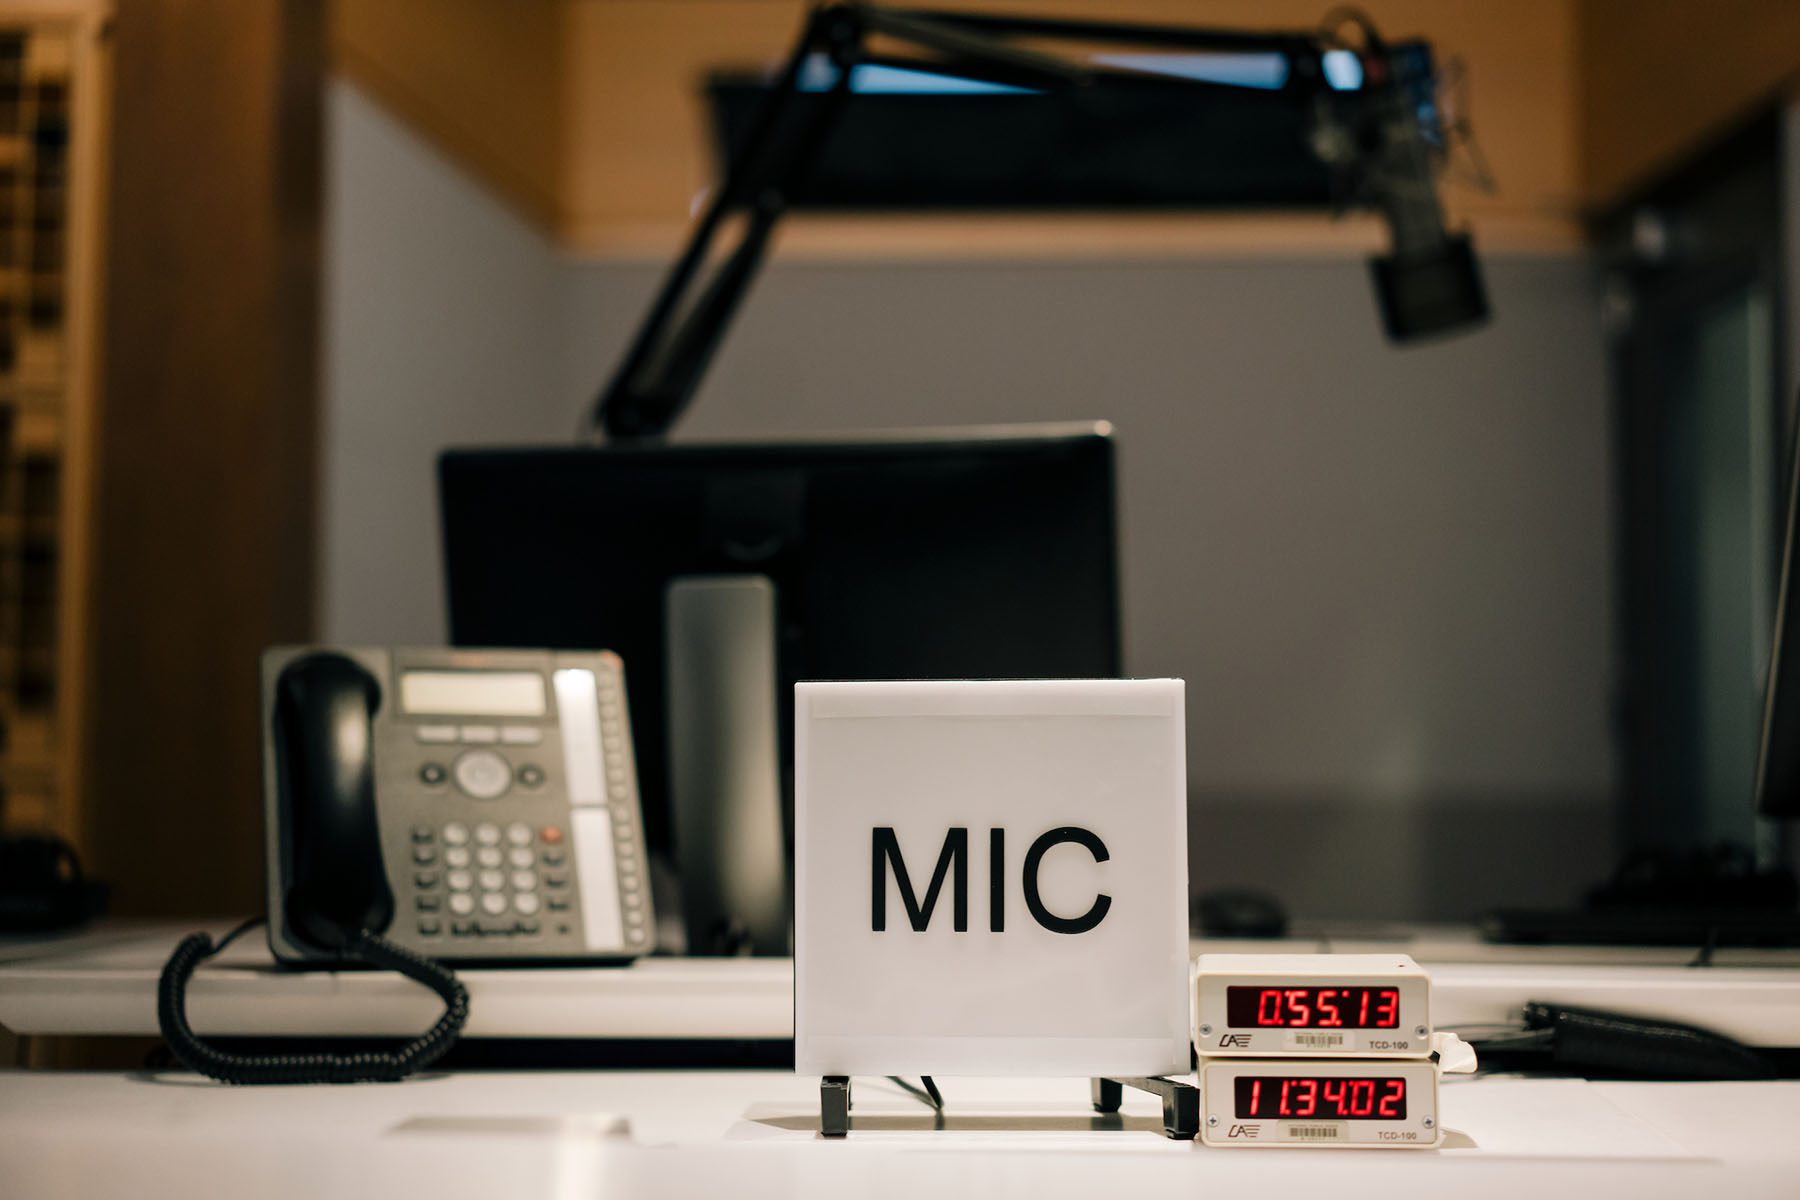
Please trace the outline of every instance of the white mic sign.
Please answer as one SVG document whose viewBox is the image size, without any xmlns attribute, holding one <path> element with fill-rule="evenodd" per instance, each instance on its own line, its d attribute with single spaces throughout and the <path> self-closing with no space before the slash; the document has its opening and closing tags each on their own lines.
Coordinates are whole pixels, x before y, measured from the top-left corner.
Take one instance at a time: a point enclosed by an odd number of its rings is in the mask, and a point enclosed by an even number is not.
<svg viewBox="0 0 1800 1200">
<path fill-rule="evenodd" d="M 1189 1070 L 1184 684 L 1178 680 L 799 683 L 796 687 L 795 1069 L 804 1074 L 1156 1075 Z"/>
</svg>

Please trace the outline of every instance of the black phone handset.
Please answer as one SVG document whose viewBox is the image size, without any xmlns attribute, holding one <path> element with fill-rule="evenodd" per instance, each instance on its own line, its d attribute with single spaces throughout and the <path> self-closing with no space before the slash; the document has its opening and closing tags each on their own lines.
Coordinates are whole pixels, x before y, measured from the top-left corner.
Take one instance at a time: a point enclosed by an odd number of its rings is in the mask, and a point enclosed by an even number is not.
<svg viewBox="0 0 1800 1200">
<path fill-rule="evenodd" d="M 286 924 L 294 937 L 322 954 L 342 954 L 359 932 L 384 932 L 393 921 L 394 903 L 381 853 L 374 795 L 373 718 L 381 703 L 379 684 L 365 668 L 341 654 L 319 653 L 296 660 L 283 670 L 277 682 L 273 720 L 280 821 L 288 836 L 282 902 Z"/>
<path fill-rule="evenodd" d="M 163 969 L 158 994 L 159 1025 L 173 1053 L 188 1068 L 222 1081 L 236 1084 L 392 1081 L 437 1062 L 455 1042 L 468 1015 L 467 991 L 448 969 L 381 936 L 392 922 L 395 905 L 381 851 L 375 803 L 372 720 L 382 701 L 380 684 L 365 668 L 344 655 L 322 651 L 288 663 L 276 683 L 273 737 L 284 843 L 280 915 L 290 936 L 329 962 L 354 962 L 394 970 L 434 990 L 445 1002 L 445 1013 L 425 1034 L 394 1051 L 344 1055 L 327 1053 L 272 1056 L 236 1054 L 208 1044 L 193 1033 L 186 1016 L 186 988 L 193 971 L 256 921 L 247 923 L 216 943 L 203 932 L 185 937 Z"/>
</svg>

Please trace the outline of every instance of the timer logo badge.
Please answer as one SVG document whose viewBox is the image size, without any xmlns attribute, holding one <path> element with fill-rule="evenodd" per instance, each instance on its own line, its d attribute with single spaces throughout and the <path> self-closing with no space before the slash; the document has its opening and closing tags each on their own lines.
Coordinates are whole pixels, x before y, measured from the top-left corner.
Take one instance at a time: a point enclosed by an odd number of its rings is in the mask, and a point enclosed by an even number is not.
<svg viewBox="0 0 1800 1200">
<path fill-rule="evenodd" d="M 1219 1044 L 1221 1048 L 1248 1048 L 1251 1043 L 1251 1036 L 1247 1034 L 1227 1034 L 1221 1036 Z"/>
<path fill-rule="evenodd" d="M 1230 1127 L 1227 1138 L 1256 1138 L 1260 1136 L 1261 1124 L 1237 1124 Z"/>
</svg>

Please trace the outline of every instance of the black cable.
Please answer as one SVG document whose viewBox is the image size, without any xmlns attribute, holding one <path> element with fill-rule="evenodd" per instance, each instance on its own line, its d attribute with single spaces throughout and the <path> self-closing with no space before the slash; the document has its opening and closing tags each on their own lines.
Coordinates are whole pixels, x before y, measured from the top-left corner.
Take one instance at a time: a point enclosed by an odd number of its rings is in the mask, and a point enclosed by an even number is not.
<svg viewBox="0 0 1800 1200">
<path fill-rule="evenodd" d="M 214 955 L 220 953 L 239 937 L 243 934 L 266 923 L 267 917 L 259 915 L 245 920 L 222 937 L 210 952 Z"/>
<path fill-rule="evenodd" d="M 1329 12 L 1319 25 L 1319 32 L 1322 39 L 1347 49 L 1356 49 L 1353 44 L 1339 36 L 1339 32 L 1345 24 L 1355 24 L 1363 37 L 1362 48 L 1370 53 L 1378 54 L 1384 51 L 1385 45 L 1372 18 L 1360 8 L 1354 5 L 1340 5 Z"/>
<path fill-rule="evenodd" d="M 216 945 L 206 933 L 194 933 L 183 939 L 163 968 L 158 987 L 158 1017 L 161 1031 L 176 1059 L 193 1071 L 230 1084 L 276 1084 L 390 1082 L 437 1063 L 458 1039 L 470 1011 L 467 990 L 450 970 L 364 929 L 344 947 L 348 958 L 395 971 L 433 990 L 445 1003 L 445 1012 L 427 1032 L 396 1050 L 353 1054 L 242 1055 L 222 1050 L 201 1039 L 188 1024 L 185 992 L 196 968 L 264 918 L 256 918 L 237 927 Z"/>
<path fill-rule="evenodd" d="M 1701 945 L 1693 959 L 1686 965 L 1690 968 L 1708 968 L 1714 965 L 1713 960 L 1720 936 L 1719 926 L 1715 923 L 1709 923 L 1706 927 Z"/>
<path fill-rule="evenodd" d="M 941 1114 L 944 1108 L 944 1101 L 941 1093 L 931 1076 L 920 1076 L 922 1088 L 907 1082 L 903 1077 L 895 1075 L 886 1077 L 907 1093 L 919 1099 Z"/>
</svg>

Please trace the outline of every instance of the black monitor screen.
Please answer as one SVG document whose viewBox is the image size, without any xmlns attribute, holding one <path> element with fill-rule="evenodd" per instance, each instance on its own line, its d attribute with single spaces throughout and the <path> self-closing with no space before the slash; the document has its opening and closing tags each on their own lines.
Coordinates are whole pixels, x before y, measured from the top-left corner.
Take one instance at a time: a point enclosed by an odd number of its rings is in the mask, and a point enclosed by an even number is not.
<svg viewBox="0 0 1800 1200">
<path fill-rule="evenodd" d="M 648 838 L 653 850 L 669 848 L 663 607 L 669 581 L 696 575 L 766 575 L 776 587 L 778 674 L 784 696 L 796 680 L 1063 677 L 1116 678 L 1120 667 L 1112 446 L 1102 426 L 1079 430 L 860 442 L 579 448 L 450 450 L 440 458 L 440 493 L 452 639 L 458 645 L 613 650 L 624 658 Z M 791 705 L 782 705 L 784 771 L 791 782 Z"/>
</svg>

